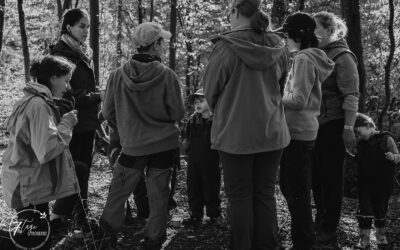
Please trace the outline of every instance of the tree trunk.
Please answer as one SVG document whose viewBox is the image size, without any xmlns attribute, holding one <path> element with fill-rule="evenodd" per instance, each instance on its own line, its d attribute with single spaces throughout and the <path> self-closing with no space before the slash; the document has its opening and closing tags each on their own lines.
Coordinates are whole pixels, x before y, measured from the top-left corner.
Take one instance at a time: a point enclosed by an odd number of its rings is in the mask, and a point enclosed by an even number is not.
<svg viewBox="0 0 400 250">
<path fill-rule="evenodd" d="M 23 7 L 23 0 L 18 0 L 18 10 L 20 29 L 21 37 L 23 52 L 24 59 L 25 73 L 25 81 L 28 82 L 30 81 L 30 76 L 29 72 L 30 64 L 29 51 L 28 44 L 28 40 L 25 27 L 25 17 Z"/>
<path fill-rule="evenodd" d="M 90 44 L 93 51 L 93 56 L 94 72 L 97 86 L 99 83 L 99 4 L 98 0 L 90 0 L 90 16 L 91 22 L 90 20 L 91 25 L 90 32 Z"/>
<path fill-rule="evenodd" d="M 79 2 L 79 0 L 76 0 L 75 4 L 75 8 L 78 8 Z"/>
<path fill-rule="evenodd" d="M 341 7 L 342 15 L 345 19 L 348 27 L 348 31 L 347 41 L 350 48 L 357 58 L 358 62 L 357 66 L 359 75 L 359 88 L 360 92 L 359 107 L 359 111 L 362 112 L 364 111 L 364 104 L 366 80 L 366 75 L 364 62 L 363 57 L 363 51 L 361 35 L 360 18 L 360 7 L 359 0 L 341 0 Z"/>
<path fill-rule="evenodd" d="M 121 66 L 122 51 L 121 47 L 122 41 L 122 0 L 118 0 L 117 15 L 117 32 L 118 30 L 117 37 L 117 60 L 116 65 L 117 67 Z"/>
<path fill-rule="evenodd" d="M 64 14 L 65 10 L 72 8 L 72 0 L 64 0 L 63 7 L 63 12 Z"/>
<path fill-rule="evenodd" d="M 390 43 L 389 49 L 389 53 L 387 61 L 384 68 L 385 70 L 384 86 L 385 88 L 385 102 L 384 107 L 380 115 L 379 114 L 378 125 L 379 129 L 381 130 L 383 126 L 383 119 L 386 114 L 391 101 L 390 78 L 390 74 L 392 62 L 395 50 L 395 45 L 396 47 L 395 40 L 393 27 L 394 19 L 394 5 L 393 0 L 389 0 L 389 27 L 388 27 Z"/>
<path fill-rule="evenodd" d="M 3 42 L 3 38 L 4 22 L 5 5 L 5 0 L 0 0 L 0 56 L 1 54 L 2 46 Z"/>
<path fill-rule="evenodd" d="M 300 11 L 304 11 L 305 7 L 305 0 L 299 0 L 299 6 L 298 10 Z"/>
<path fill-rule="evenodd" d="M 140 25 L 143 21 L 143 15 L 142 4 L 142 0 L 138 0 L 138 17 L 139 23 Z"/>
<path fill-rule="evenodd" d="M 59 20 L 63 19 L 62 18 L 63 13 L 63 9 L 62 5 L 61 0 L 57 0 L 56 3 L 57 1 L 57 11 Z"/>
<path fill-rule="evenodd" d="M 153 20 L 154 14 L 154 0 L 150 0 L 150 22 L 154 21 Z"/>
<path fill-rule="evenodd" d="M 286 0 L 274 0 L 271 12 L 271 19 L 273 26 L 274 30 L 275 29 L 281 26 L 284 20 L 287 10 Z"/>
<path fill-rule="evenodd" d="M 171 6 L 170 25 L 170 31 L 172 35 L 170 41 L 170 48 L 169 53 L 170 51 L 169 60 L 169 67 L 173 70 L 175 70 L 176 64 L 176 32 L 177 12 L 177 0 L 171 0 Z"/>
</svg>

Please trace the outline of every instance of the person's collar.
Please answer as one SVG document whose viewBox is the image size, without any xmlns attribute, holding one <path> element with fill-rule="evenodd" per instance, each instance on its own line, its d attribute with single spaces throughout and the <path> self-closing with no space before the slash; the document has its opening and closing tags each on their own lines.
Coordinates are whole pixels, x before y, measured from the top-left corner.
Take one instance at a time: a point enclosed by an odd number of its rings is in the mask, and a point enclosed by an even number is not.
<svg viewBox="0 0 400 250">
<path fill-rule="evenodd" d="M 231 31 L 245 30 L 252 29 L 251 24 L 252 23 L 246 23 L 239 25 L 231 29 Z"/>
</svg>

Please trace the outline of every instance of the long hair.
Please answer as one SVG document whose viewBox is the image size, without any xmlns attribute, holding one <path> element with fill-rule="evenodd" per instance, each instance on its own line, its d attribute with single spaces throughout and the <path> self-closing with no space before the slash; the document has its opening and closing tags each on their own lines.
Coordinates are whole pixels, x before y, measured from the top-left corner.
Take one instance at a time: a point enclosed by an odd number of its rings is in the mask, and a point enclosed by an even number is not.
<svg viewBox="0 0 400 250">
<path fill-rule="evenodd" d="M 71 9 L 65 12 L 62 18 L 60 30 L 60 36 L 64 34 L 68 34 L 67 25 L 73 26 L 77 23 L 84 17 L 88 18 L 89 20 L 89 16 L 88 13 L 84 10 L 77 8 L 75 9 Z"/>
</svg>

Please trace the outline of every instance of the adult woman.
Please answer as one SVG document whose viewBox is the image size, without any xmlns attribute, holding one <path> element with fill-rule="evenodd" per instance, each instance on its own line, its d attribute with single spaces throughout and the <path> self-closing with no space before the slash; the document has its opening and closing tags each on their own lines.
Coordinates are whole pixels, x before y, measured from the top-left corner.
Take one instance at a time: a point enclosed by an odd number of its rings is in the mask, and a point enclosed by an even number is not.
<svg viewBox="0 0 400 250">
<path fill-rule="evenodd" d="M 316 24 L 312 16 L 306 13 L 300 12 L 289 14 L 280 30 L 287 35 L 288 46 L 290 52 L 297 52 L 294 57 L 291 70 L 284 90 L 283 103 L 285 107 L 285 115 L 289 128 L 291 139 L 289 146 L 284 151 L 280 168 L 280 184 L 281 190 L 287 202 L 291 217 L 291 236 L 294 249 L 312 249 L 314 242 L 314 232 L 310 194 L 311 188 L 312 164 L 312 155 L 318 128 L 318 122 L 317 118 L 320 112 L 320 108 L 322 96 L 321 91 L 321 82 L 325 80 L 333 70 L 334 64 L 323 51 L 317 48 L 318 44 L 318 40 L 314 32 Z"/>
<path fill-rule="evenodd" d="M 78 111 L 78 123 L 74 129 L 72 139 L 70 144 L 70 148 L 74 161 L 79 161 L 85 163 L 90 169 L 92 162 L 95 131 L 99 124 L 97 115 L 99 110 L 99 105 L 104 94 L 105 93 L 96 91 L 96 84 L 91 61 L 91 57 L 92 51 L 85 42 L 88 36 L 89 24 L 89 19 L 88 15 L 84 10 L 78 9 L 70 9 L 63 16 L 60 34 L 60 38 L 56 45 L 51 47 L 51 54 L 65 57 L 74 63 L 77 66 L 70 80 L 71 91 L 63 97 L 75 100 L 75 106 Z M 81 197 L 87 210 L 88 178 L 81 187 Z M 86 215 L 81 206 L 78 206 L 78 222 L 85 222 Z M 62 214 L 62 208 L 63 202 L 59 202 L 60 207 L 54 207 L 56 213 Z"/>
<path fill-rule="evenodd" d="M 61 97 L 67 88 L 74 66 L 62 57 L 46 56 L 41 62 L 33 63 L 31 69 L 31 73 L 38 81 L 29 83 L 24 89 L 25 94 L 15 105 L 12 113 L 5 124 L 10 135 L 8 146 L 3 156 L 2 180 L 3 196 L 8 206 L 18 211 L 33 209 L 48 214 L 48 202 L 54 200 L 69 196 L 79 192 L 79 187 L 74 168 L 74 164 L 68 148 L 73 127 L 77 123 L 76 110 L 70 111 L 61 117 L 54 101 L 54 97 Z"/>
<path fill-rule="evenodd" d="M 283 111 L 282 99 L 279 81 L 283 78 L 287 65 L 287 53 L 284 42 L 279 36 L 266 30 L 269 23 L 268 17 L 260 10 L 259 1 L 255 0 L 236 0 L 231 3 L 229 16 L 231 23 L 231 31 L 218 37 L 204 75 L 204 87 L 207 100 L 214 112 L 214 118 L 211 133 L 212 148 L 218 150 L 223 167 L 225 188 L 230 205 L 231 249 L 275 249 L 277 245 L 277 225 L 276 204 L 274 195 L 276 175 L 283 148 L 287 146 L 290 138 Z"/>
<path fill-rule="evenodd" d="M 353 128 L 358 108 L 359 82 L 356 57 L 349 49 L 344 38 L 347 32 L 347 28 L 343 21 L 333 14 L 326 12 L 321 12 L 314 15 L 317 26 L 315 33 L 320 41 L 319 46 L 335 63 L 335 67 L 333 72 L 322 84 L 322 94 L 321 113 L 318 119 L 320 125 L 316 141 L 315 152 L 315 163 L 313 167 L 313 192 L 317 210 L 316 218 L 317 240 L 320 243 L 329 243 L 336 244 L 337 238 L 336 231 L 340 219 L 343 191 L 343 166 L 345 149 L 354 153 L 355 143 L 355 138 Z"/>
</svg>

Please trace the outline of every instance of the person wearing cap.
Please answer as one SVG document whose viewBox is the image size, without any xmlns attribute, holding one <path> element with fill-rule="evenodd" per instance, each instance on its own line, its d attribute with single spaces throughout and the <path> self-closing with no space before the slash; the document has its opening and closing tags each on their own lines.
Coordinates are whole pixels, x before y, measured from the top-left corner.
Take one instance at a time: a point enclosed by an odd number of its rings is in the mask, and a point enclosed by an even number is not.
<svg viewBox="0 0 400 250">
<path fill-rule="evenodd" d="M 144 170 L 149 201 L 150 215 L 144 229 L 144 240 L 141 244 L 147 249 L 160 249 L 166 238 L 166 229 L 168 213 L 167 209 L 170 190 L 171 167 L 179 150 L 179 129 L 176 123 L 183 118 L 184 110 L 179 80 L 176 74 L 169 68 L 161 63 L 161 56 L 164 52 L 164 39 L 169 39 L 172 34 L 162 29 L 160 25 L 152 22 L 146 22 L 137 26 L 133 34 L 133 39 L 137 52 L 130 60 L 110 74 L 107 85 L 103 108 L 103 115 L 106 120 L 115 120 L 120 138 L 122 150 L 114 166 L 113 176 L 109 193 L 100 221 L 102 231 L 100 236 L 104 237 L 111 236 L 111 243 L 115 241 L 115 233 L 121 229 L 125 216 L 124 203 L 135 188 Z"/>
<path fill-rule="evenodd" d="M 280 184 L 281 190 L 287 202 L 291 217 L 291 237 L 294 249 L 312 250 L 314 242 L 314 230 L 311 203 L 312 167 L 313 150 L 319 126 L 318 121 L 322 96 L 321 84 L 330 74 L 334 67 L 334 62 L 328 58 L 324 51 L 318 49 L 318 40 L 314 32 L 316 27 L 315 21 L 311 15 L 301 12 L 289 14 L 281 28 L 276 31 L 286 34 L 289 52 L 296 52 L 284 90 L 283 101 L 285 108 L 285 116 L 289 128 L 291 139 L 289 146 L 285 148 L 280 165 Z"/>
<path fill-rule="evenodd" d="M 204 207 L 206 207 L 206 213 L 209 218 L 211 223 L 216 223 L 221 214 L 220 207 L 220 200 L 219 195 L 221 183 L 221 171 L 219 165 L 219 159 L 217 150 L 211 149 L 210 135 L 212 122 L 212 113 L 204 95 L 203 89 L 200 89 L 188 97 L 188 102 L 194 106 L 194 112 L 187 121 L 184 137 L 184 143 L 188 157 L 187 182 L 188 199 L 191 215 L 189 219 L 183 221 L 183 225 L 192 225 L 197 226 L 202 222 Z"/>
<path fill-rule="evenodd" d="M 332 13 L 326 12 L 320 12 L 313 15 L 317 25 L 315 32 L 320 41 L 319 46 L 335 63 L 335 67 L 332 73 L 322 84 L 322 94 L 321 113 L 318 118 L 319 124 L 319 131 L 316 139 L 315 154 L 315 158 L 313 166 L 313 194 L 317 211 L 315 220 L 317 233 L 317 243 L 324 245 L 337 245 L 337 230 L 341 215 L 343 192 L 343 185 L 344 173 L 343 168 L 346 150 L 351 154 L 355 154 L 356 141 L 353 127 L 355 122 L 358 109 L 359 97 L 359 77 L 357 67 L 357 58 L 350 50 L 346 42 L 345 37 L 347 33 L 347 27 L 344 21 Z"/>
<path fill-rule="evenodd" d="M 278 230 L 275 194 L 275 187 L 277 172 L 283 150 L 289 143 L 290 137 L 284 114 L 281 90 L 284 83 L 288 64 L 288 53 L 283 39 L 277 34 L 269 30 L 269 17 L 260 10 L 260 0 L 236 0 L 231 3 L 228 16 L 231 24 L 231 31 L 219 36 L 213 40 L 215 44 L 203 77 L 203 83 L 206 98 L 213 112 L 213 122 L 211 132 L 212 149 L 218 150 L 223 169 L 225 190 L 229 201 L 230 245 L 231 249 L 276 249 L 278 245 L 277 234 Z"/>
</svg>

